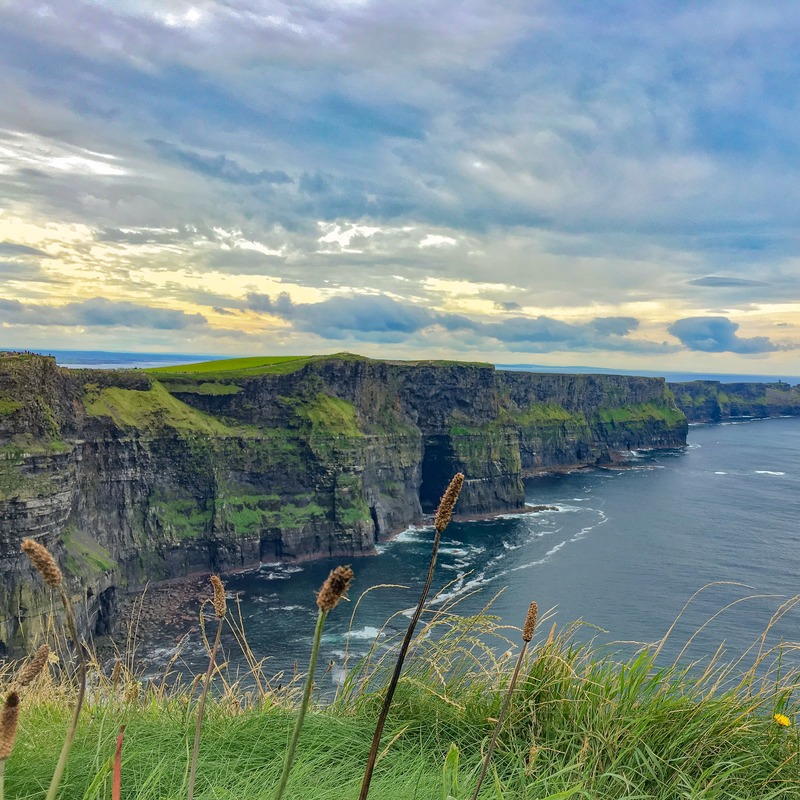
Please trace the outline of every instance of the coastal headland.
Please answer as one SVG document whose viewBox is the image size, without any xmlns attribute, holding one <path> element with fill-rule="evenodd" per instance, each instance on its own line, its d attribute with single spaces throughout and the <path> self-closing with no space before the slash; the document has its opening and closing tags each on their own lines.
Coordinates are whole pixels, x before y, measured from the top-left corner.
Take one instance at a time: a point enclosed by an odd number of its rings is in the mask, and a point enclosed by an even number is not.
<svg viewBox="0 0 800 800">
<path fill-rule="evenodd" d="M 520 510 L 524 506 L 523 477 L 546 469 L 615 463 L 624 451 L 685 446 L 688 421 L 665 382 L 657 378 L 505 372 L 481 363 L 377 361 L 353 355 L 246 358 L 148 370 L 77 370 L 58 367 L 53 358 L 27 353 L 0 356 L 0 654 L 16 651 L 37 633 L 52 609 L 49 595 L 33 577 L 18 545 L 28 535 L 48 546 L 63 567 L 84 631 L 103 635 L 114 630 L 119 597 L 148 583 L 208 570 L 222 571 L 273 561 L 370 554 L 381 541 L 424 519 L 455 471 L 467 476 L 457 512 L 466 517 Z"/>
</svg>

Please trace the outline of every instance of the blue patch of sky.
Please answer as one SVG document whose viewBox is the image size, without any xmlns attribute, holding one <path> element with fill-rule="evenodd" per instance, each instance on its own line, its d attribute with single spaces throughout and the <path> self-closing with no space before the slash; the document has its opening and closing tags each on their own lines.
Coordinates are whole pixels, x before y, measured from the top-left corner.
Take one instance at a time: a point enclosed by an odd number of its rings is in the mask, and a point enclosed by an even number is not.
<svg viewBox="0 0 800 800">
<path fill-rule="evenodd" d="M 695 109 L 692 118 L 695 144 L 702 149 L 722 155 L 732 155 L 749 160 L 759 157 L 765 150 L 786 159 L 790 159 L 796 163 L 800 150 L 796 136 L 783 133 L 767 120 L 762 112 L 752 106 L 745 111 L 730 109 L 705 107 Z"/>
<path fill-rule="evenodd" d="M 355 139 L 391 137 L 418 139 L 424 139 L 428 120 L 426 114 L 420 109 L 404 103 L 394 103 L 390 105 L 367 104 L 338 93 L 328 93 L 312 104 L 309 109 L 323 126 L 328 134 L 332 133 L 350 140 Z"/>
</svg>

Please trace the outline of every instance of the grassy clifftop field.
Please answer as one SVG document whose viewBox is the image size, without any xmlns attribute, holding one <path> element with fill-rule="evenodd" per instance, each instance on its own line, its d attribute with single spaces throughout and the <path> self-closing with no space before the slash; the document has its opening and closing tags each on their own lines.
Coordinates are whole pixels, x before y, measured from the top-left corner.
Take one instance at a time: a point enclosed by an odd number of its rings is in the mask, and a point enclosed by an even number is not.
<svg viewBox="0 0 800 800">
<path fill-rule="evenodd" d="M 736 798 L 744 800 L 796 800 L 800 777 L 800 740 L 794 722 L 798 713 L 797 676 L 781 669 L 779 652 L 763 653 L 759 672 L 738 673 L 719 657 L 689 671 L 653 662 L 655 648 L 620 662 L 573 642 L 568 631 L 552 633 L 545 623 L 524 664 L 480 799 L 485 800 L 538 800 L 574 797 L 586 800 Z M 469 799 L 508 684 L 514 652 L 495 657 L 483 648 L 486 641 L 517 650 L 520 633 L 498 628 L 492 616 L 462 617 L 440 610 L 425 615 L 392 706 L 370 795 L 378 800 Z M 169 670 L 145 682 L 124 667 L 114 679 L 94 666 L 93 689 L 83 713 L 60 797 L 72 800 L 110 797 L 114 746 L 120 724 L 126 725 L 122 761 L 123 797 L 141 800 L 178 800 L 186 796 L 186 767 L 194 726 L 197 685 Z M 228 675 L 224 667 L 214 680 L 215 699 L 207 710 L 201 743 L 196 798 L 272 798 L 294 717 L 299 688 L 291 676 L 268 677 L 268 662 L 245 676 Z M 357 798 L 386 672 L 395 651 L 375 650 L 367 662 L 356 664 L 334 702 L 314 708 L 306 719 L 286 797 L 295 800 Z M 58 678 L 55 664 L 23 697 L 18 743 L 7 765 L 6 798 L 40 798 L 58 755 L 74 689 Z M 234 647 L 235 616 L 222 634 L 224 649 Z"/>
</svg>

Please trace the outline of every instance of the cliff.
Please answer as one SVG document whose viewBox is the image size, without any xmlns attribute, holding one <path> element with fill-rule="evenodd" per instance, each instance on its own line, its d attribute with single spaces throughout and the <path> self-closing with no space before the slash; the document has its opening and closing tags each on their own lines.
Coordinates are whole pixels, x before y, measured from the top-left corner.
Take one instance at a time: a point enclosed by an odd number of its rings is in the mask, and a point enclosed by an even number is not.
<svg viewBox="0 0 800 800">
<path fill-rule="evenodd" d="M 547 468 L 611 462 L 624 450 L 685 445 L 686 422 L 662 379 L 499 372 L 489 365 L 441 362 L 391 363 L 350 356 L 243 359 L 146 371 L 66 370 L 49 358 L 27 354 L 0 356 L 0 654 L 36 632 L 50 608 L 50 596 L 19 552 L 20 540 L 27 535 L 46 543 L 63 567 L 86 632 L 108 633 L 114 627 L 117 592 L 139 589 L 148 581 L 279 560 L 373 553 L 375 543 L 418 521 L 432 508 L 455 471 L 467 475 L 458 510 L 462 515 L 520 509 L 524 503 L 522 476 Z"/>
<path fill-rule="evenodd" d="M 717 381 L 700 380 L 688 382 L 668 384 L 678 406 L 684 412 L 689 422 L 715 422 L 733 417 L 745 417 L 762 418 L 787 415 L 794 416 L 800 415 L 800 385 L 793 387 L 784 382 L 762 383 L 721 383 Z"/>
</svg>

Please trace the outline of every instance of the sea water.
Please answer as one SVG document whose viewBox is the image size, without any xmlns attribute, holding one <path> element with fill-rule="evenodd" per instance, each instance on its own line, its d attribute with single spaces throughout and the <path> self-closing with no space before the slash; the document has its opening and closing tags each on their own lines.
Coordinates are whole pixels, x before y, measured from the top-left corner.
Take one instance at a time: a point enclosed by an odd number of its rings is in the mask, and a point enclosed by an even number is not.
<svg viewBox="0 0 800 800">
<path fill-rule="evenodd" d="M 706 661 L 723 642 L 731 659 L 740 656 L 758 638 L 782 603 L 800 591 L 800 417 L 691 426 L 688 448 L 634 453 L 627 468 L 593 469 L 528 479 L 525 496 L 530 505 L 550 505 L 557 510 L 502 516 L 487 521 L 452 523 L 442 538 L 432 591 L 432 606 L 470 616 L 488 605 L 501 624 L 521 626 L 531 599 L 560 627 L 581 619 L 585 621 L 577 637 L 624 650 L 661 639 L 675 622 L 661 658 Z M 250 646 L 258 658 L 267 657 L 265 672 L 288 674 L 306 664 L 316 612 L 315 593 L 333 566 L 351 562 L 356 576 L 348 603 L 343 603 L 328 616 L 320 659 L 320 685 L 329 689 L 342 679 L 346 652 L 351 664 L 371 648 L 403 632 L 425 578 L 433 535 L 431 527 L 411 528 L 378 548 L 378 556 L 267 565 L 225 578 L 231 604 L 238 597 Z M 767 643 L 800 639 L 800 612 L 793 610 L 774 623 Z M 202 648 L 189 642 L 185 658 L 201 664 Z M 226 650 L 235 662 L 237 650 L 229 635 Z M 546 634 L 551 622 L 540 623 L 540 635 Z"/>
</svg>

